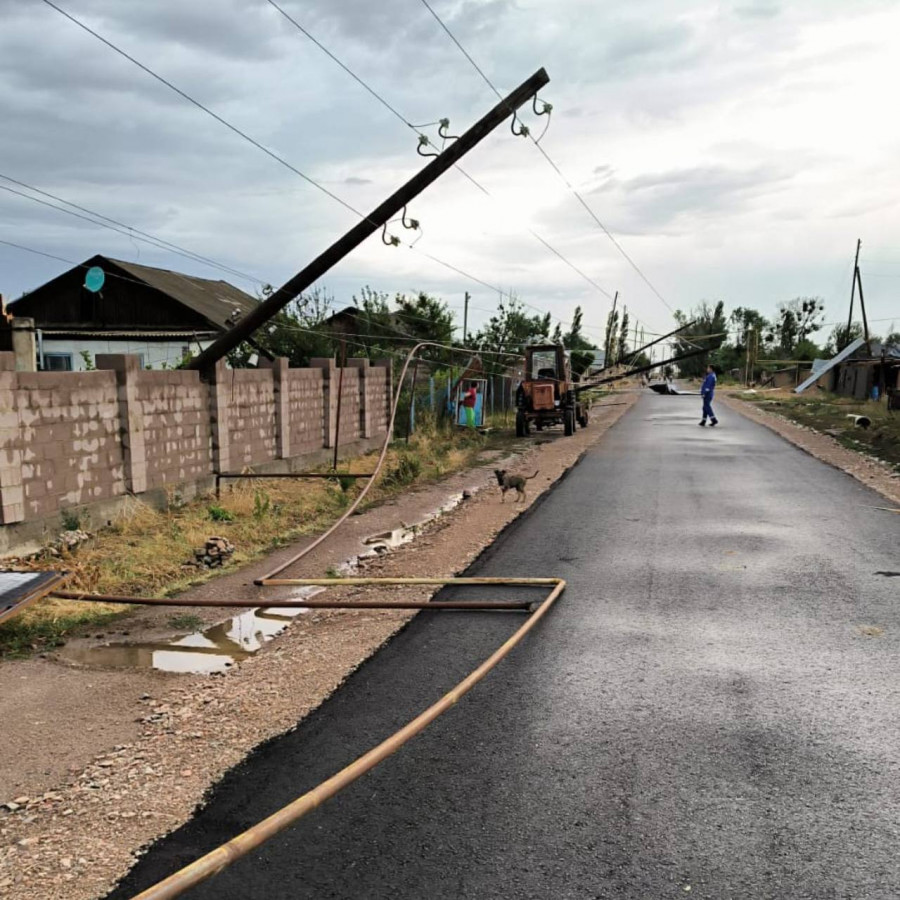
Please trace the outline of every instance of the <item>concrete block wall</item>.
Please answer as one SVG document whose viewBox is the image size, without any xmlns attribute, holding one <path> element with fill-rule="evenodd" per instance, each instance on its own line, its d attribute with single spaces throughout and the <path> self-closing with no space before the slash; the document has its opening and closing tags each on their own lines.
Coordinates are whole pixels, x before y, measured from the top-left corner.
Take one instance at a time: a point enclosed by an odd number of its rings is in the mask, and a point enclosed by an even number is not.
<svg viewBox="0 0 900 900">
<path fill-rule="evenodd" d="M 229 409 L 229 440 L 231 451 L 231 471 L 241 471 L 244 467 L 276 459 L 276 435 L 274 379 L 272 370 L 232 370 L 227 373 L 224 385 L 220 385 L 224 390 Z"/>
<path fill-rule="evenodd" d="M 289 430 L 289 455 L 300 455 L 325 448 L 324 389 L 324 382 L 322 369 L 290 369 L 289 373 L 288 386 Z"/>
<path fill-rule="evenodd" d="M 82 373 L 41 372 L 37 373 L 17 372 L 13 381 L 18 424 L 17 448 L 9 448 L 19 455 L 24 505 L 19 511 L 23 519 L 4 516 L 4 522 L 41 518 L 65 508 L 105 500 L 124 494 L 126 489 L 123 447 L 119 425 L 119 402 L 115 372 L 97 371 Z M 3 486 L 3 507 L 8 493 Z"/>
<path fill-rule="evenodd" d="M 145 446 L 151 450 L 147 455 L 147 490 L 206 478 L 213 472 L 209 407 L 209 387 L 200 380 L 199 373 L 192 371 L 145 371 L 140 372 L 137 378 L 137 398 L 143 423 Z"/>
<path fill-rule="evenodd" d="M 314 360 L 311 369 L 289 369 L 286 360 L 277 360 L 273 369 L 231 371 L 219 363 L 207 384 L 193 371 L 142 371 L 136 356 L 97 354 L 98 372 L 16 372 L 14 353 L 0 353 L 0 525 L 47 520 L 65 508 L 115 500 L 128 492 L 139 494 L 181 484 L 195 488 L 217 472 L 240 472 L 243 468 L 319 454 L 333 446 L 337 416 L 337 390 L 341 373 L 332 360 Z M 352 359 L 343 370 L 340 435 L 340 447 L 383 438 L 388 421 L 391 392 L 390 364 L 371 367 L 368 360 Z"/>
</svg>

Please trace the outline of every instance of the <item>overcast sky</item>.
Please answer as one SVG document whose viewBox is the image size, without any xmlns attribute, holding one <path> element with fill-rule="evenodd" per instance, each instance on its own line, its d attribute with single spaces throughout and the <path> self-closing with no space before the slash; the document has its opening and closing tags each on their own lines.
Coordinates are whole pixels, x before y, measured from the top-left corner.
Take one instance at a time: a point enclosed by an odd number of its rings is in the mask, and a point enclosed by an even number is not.
<svg viewBox="0 0 900 900">
<path fill-rule="evenodd" d="M 900 158 L 900 3 L 883 0 L 682 0 L 435 0 L 433 7 L 504 94 L 544 65 L 552 80 L 540 95 L 554 107 L 542 145 L 671 307 L 687 309 L 705 298 L 774 312 L 777 303 L 802 294 L 824 297 L 829 322 L 846 316 L 855 243 L 861 237 L 865 295 L 874 331 L 900 324 Z M 0 0 L 0 172 L 278 285 L 358 220 L 352 213 L 223 127 L 38 0 Z M 264 0 L 59 0 L 59 5 L 364 213 L 425 164 L 415 153 L 416 136 Z M 452 170 L 409 208 L 424 230 L 415 250 L 387 247 L 375 235 L 322 280 L 341 306 L 365 283 L 386 292 L 426 290 L 461 308 L 464 291 L 472 293 L 470 320 L 476 327 L 496 306 L 498 294 L 427 259 L 424 251 L 567 321 L 580 303 L 592 335 L 598 336 L 611 302 L 529 234 L 536 231 L 609 293 L 616 291 L 649 332 L 670 330 L 671 312 L 633 270 L 530 142 L 502 126 L 461 163 L 493 196 L 487 197 Z M 491 91 L 419 0 L 284 0 L 283 7 L 414 125 L 448 117 L 457 134 L 497 102 Z M 250 283 L 0 190 L 0 239 L 79 262 L 96 253 L 230 281 L 252 292 Z M 64 263 L 0 245 L 0 291 L 10 300 L 67 269 Z M 522 119 L 539 134 L 545 121 L 527 111 Z"/>
</svg>

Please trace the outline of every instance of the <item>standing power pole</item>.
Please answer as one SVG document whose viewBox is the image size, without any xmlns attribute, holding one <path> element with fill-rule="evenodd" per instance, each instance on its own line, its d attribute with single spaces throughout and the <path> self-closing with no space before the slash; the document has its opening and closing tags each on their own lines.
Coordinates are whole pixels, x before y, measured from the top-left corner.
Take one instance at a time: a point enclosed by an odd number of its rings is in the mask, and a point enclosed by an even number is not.
<svg viewBox="0 0 900 900">
<path fill-rule="evenodd" d="M 750 364 L 751 348 L 751 344 L 753 331 L 751 328 L 747 333 L 746 342 L 747 340 L 745 370 L 745 378 L 744 380 L 745 386 L 749 386 L 750 380 L 750 372 L 751 368 Z"/>
<path fill-rule="evenodd" d="M 463 343 L 465 344 L 467 337 L 467 327 L 468 309 L 470 296 L 467 290 L 464 295 L 464 310 L 463 333 Z"/>
<path fill-rule="evenodd" d="M 865 305 L 860 271 L 857 265 L 856 272 L 856 279 L 859 295 L 860 305 L 863 323 L 863 332 L 867 353 L 871 359 L 872 354 Z"/>
<path fill-rule="evenodd" d="M 850 306 L 846 336 L 846 342 L 845 346 L 851 342 L 850 335 L 851 331 L 855 292 L 857 279 L 859 254 L 860 255 L 861 239 L 858 239 L 855 258 L 852 281 Z M 837 350 L 842 350 L 844 347 L 838 347 Z"/>
<path fill-rule="evenodd" d="M 206 371 L 247 338 L 370 236 L 380 229 L 409 203 L 532 97 L 550 81 L 546 71 L 541 68 L 512 92 L 400 188 L 298 273 L 187 364 L 187 368 Z"/>
</svg>

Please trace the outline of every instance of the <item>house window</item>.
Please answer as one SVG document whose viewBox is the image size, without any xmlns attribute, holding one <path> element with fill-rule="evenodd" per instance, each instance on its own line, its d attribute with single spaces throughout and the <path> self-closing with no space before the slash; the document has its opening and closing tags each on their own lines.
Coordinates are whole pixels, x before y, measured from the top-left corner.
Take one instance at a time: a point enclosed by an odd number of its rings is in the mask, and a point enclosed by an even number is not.
<svg viewBox="0 0 900 900">
<path fill-rule="evenodd" d="M 73 371 L 73 358 L 71 353 L 45 353 L 43 355 L 43 371 Z"/>
</svg>

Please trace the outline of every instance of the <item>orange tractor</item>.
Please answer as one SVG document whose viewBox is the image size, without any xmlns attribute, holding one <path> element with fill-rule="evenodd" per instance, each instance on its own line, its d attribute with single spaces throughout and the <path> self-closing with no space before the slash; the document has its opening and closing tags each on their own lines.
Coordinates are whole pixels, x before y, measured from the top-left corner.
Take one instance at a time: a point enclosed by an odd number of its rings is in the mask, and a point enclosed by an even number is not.
<svg viewBox="0 0 900 900">
<path fill-rule="evenodd" d="M 563 424 L 565 436 L 574 435 L 576 424 L 584 428 L 588 423 L 587 407 L 578 400 L 573 379 L 569 355 L 562 345 L 550 343 L 526 346 L 525 353 L 524 377 L 516 392 L 516 437 L 528 436 L 532 426 L 541 431 L 545 426 Z"/>
</svg>

